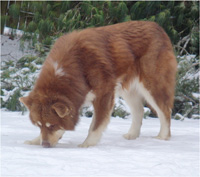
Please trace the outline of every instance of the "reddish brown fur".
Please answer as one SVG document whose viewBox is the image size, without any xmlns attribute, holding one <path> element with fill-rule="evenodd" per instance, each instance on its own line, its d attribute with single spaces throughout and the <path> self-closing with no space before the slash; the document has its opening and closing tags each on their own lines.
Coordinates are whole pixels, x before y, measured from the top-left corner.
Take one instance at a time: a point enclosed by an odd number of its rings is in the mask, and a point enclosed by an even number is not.
<svg viewBox="0 0 200 177">
<path fill-rule="evenodd" d="M 30 110 L 30 115 L 32 122 L 49 122 L 54 125 L 57 130 L 60 125 L 67 130 L 72 130 L 77 123 L 79 110 L 85 99 L 88 92 L 92 90 L 96 97 L 93 103 L 95 110 L 96 118 L 93 130 L 97 129 L 108 115 L 114 104 L 114 92 L 116 83 L 120 81 L 123 87 L 127 89 L 134 78 L 139 77 L 139 79 L 154 98 L 157 104 L 164 113 L 169 122 L 170 120 L 170 110 L 173 106 L 176 66 L 177 66 L 176 60 L 173 53 L 173 49 L 170 40 L 162 28 L 155 23 L 151 22 L 137 21 L 132 21 L 109 26 L 96 28 L 91 28 L 80 31 L 75 31 L 61 37 L 56 41 L 43 66 L 42 70 L 33 90 L 30 94 L 26 101 L 23 101 Z M 56 102 L 61 102 L 71 109 L 70 116 L 68 115 L 61 119 L 52 107 Z M 57 62 L 58 66 L 63 68 L 65 75 L 61 76 L 56 76 L 52 62 Z M 46 129 L 42 129 L 43 140 L 46 140 L 46 135 L 53 130 Z"/>
</svg>

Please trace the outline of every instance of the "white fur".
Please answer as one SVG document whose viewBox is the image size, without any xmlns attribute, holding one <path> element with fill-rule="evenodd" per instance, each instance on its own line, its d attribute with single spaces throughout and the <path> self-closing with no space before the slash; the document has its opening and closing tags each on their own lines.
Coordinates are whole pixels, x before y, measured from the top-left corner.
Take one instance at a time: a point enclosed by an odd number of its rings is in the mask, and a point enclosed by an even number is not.
<svg viewBox="0 0 200 177">
<path fill-rule="evenodd" d="M 39 136 L 32 140 L 28 140 L 24 142 L 24 144 L 35 145 L 40 145 L 42 140 L 41 139 L 41 133 Z"/>
<path fill-rule="evenodd" d="M 37 123 L 39 126 L 42 126 L 42 124 L 39 120 Z"/>
<path fill-rule="evenodd" d="M 65 132 L 65 130 L 58 130 L 56 131 L 51 135 L 49 133 L 48 137 L 48 141 L 53 148 L 58 142 L 60 137 L 61 139 L 62 136 Z"/>
<path fill-rule="evenodd" d="M 78 146 L 81 147 L 86 148 L 90 146 L 95 146 L 99 141 L 101 139 L 102 133 L 103 130 L 97 130 L 99 131 L 94 131 L 89 133 L 87 137 L 83 143 Z"/>
<path fill-rule="evenodd" d="M 99 128 L 93 131 L 93 129 L 92 131 L 94 125 L 95 119 L 95 113 L 93 116 L 92 122 L 90 126 L 89 132 L 87 137 L 83 143 L 78 146 L 81 147 L 85 148 L 90 146 L 94 146 L 100 141 L 102 134 L 102 132 L 106 129 L 107 125 L 108 124 L 110 119 L 108 118 L 109 119 L 105 119 L 105 121 L 98 127 Z M 111 111 L 110 114 L 108 115 L 110 118 Z"/>
<path fill-rule="evenodd" d="M 94 91 L 90 91 L 90 93 L 89 91 L 85 98 L 85 100 L 82 106 L 85 107 L 89 106 L 93 103 L 92 102 L 95 98 L 96 97 L 94 93 L 92 92 Z"/>
<path fill-rule="evenodd" d="M 162 139 L 168 139 L 170 134 L 170 129 L 168 124 L 163 113 L 160 109 L 158 105 L 156 103 L 153 97 L 149 91 L 144 87 L 143 83 L 139 82 L 139 78 L 135 78 L 131 84 L 130 85 L 128 90 L 126 90 L 122 89 L 122 87 L 120 83 L 117 84 L 115 89 L 117 97 L 118 96 L 119 96 L 123 97 L 126 102 L 129 106 L 131 111 L 132 117 L 132 124 L 127 134 L 123 136 L 127 139 L 134 139 L 138 137 L 140 133 L 140 128 L 141 128 L 144 110 L 143 109 L 143 99 L 144 99 L 154 108 L 157 113 L 161 123 L 160 132 L 157 138 Z"/>
<path fill-rule="evenodd" d="M 62 130 L 65 130 L 64 127 L 60 126 L 61 131 Z"/>
<path fill-rule="evenodd" d="M 128 105 L 129 105 L 132 116 L 132 123 L 130 128 L 127 134 L 126 134 L 123 136 L 127 139 L 135 139 L 140 136 L 140 131 L 142 123 L 143 115 L 144 115 L 143 102 L 142 96 L 135 90 L 131 90 L 128 92 L 124 92 L 122 96 Z"/>
<path fill-rule="evenodd" d="M 44 125 L 46 125 L 46 127 L 50 127 L 52 125 L 48 122 Z"/>
<path fill-rule="evenodd" d="M 53 62 L 52 60 L 52 64 L 53 66 L 55 71 L 55 75 L 58 76 L 64 76 L 65 74 L 65 72 L 64 72 L 62 67 L 58 67 L 58 63 L 57 62 Z"/>
<path fill-rule="evenodd" d="M 61 138 L 62 136 L 65 132 L 65 130 L 58 130 L 56 131 L 51 135 L 48 136 L 48 141 L 52 147 L 56 145 L 59 140 L 60 136 Z M 25 144 L 34 145 L 41 145 L 42 143 L 42 138 L 41 133 L 39 136 L 32 140 L 28 140 L 24 142 Z"/>
<path fill-rule="evenodd" d="M 140 130 L 141 128 L 144 111 L 143 106 L 143 98 L 139 92 L 138 91 L 138 79 L 135 79 L 130 85 L 128 91 L 127 89 L 123 89 L 121 83 L 117 83 L 115 90 L 115 94 L 116 96 L 120 96 L 125 100 L 129 107 L 132 115 L 132 124 L 127 134 L 124 135 L 124 138 L 129 139 L 136 139 L 140 134 Z"/>
<path fill-rule="evenodd" d="M 62 68 L 58 68 L 55 72 L 55 75 L 60 76 L 64 76 L 65 74 L 65 73 Z"/>
<path fill-rule="evenodd" d="M 104 122 L 98 127 L 99 128 L 93 131 L 94 123 L 96 118 L 95 117 L 95 113 L 94 111 L 92 121 L 90 126 L 88 135 L 84 142 L 78 146 L 81 147 L 85 148 L 87 147 L 96 145 L 99 141 L 101 139 L 102 133 L 106 128 L 108 123 L 109 123 L 110 119 L 109 118 L 111 114 L 111 111 L 108 115 L 107 114 L 108 118 L 105 118 Z M 89 92 L 89 93 L 86 97 L 86 101 L 90 102 L 94 100 L 95 99 L 95 95 L 93 93 Z"/>
<path fill-rule="evenodd" d="M 65 130 L 57 130 L 55 133 L 56 135 L 61 136 L 65 133 Z"/>
<path fill-rule="evenodd" d="M 146 89 L 142 83 L 140 83 L 139 86 L 139 90 L 142 95 L 143 95 L 146 100 L 153 108 L 157 113 L 158 117 L 159 117 L 161 126 L 160 127 L 160 131 L 157 137 L 159 139 L 168 139 L 170 135 L 170 126 L 166 121 L 165 115 L 164 114 L 156 103 L 150 92 Z"/>
</svg>

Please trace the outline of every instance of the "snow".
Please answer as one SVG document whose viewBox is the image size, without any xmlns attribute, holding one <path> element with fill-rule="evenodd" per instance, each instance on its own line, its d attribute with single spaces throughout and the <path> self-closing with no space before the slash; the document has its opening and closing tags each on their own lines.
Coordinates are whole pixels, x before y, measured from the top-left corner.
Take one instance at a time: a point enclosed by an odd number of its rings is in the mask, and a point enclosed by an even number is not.
<svg viewBox="0 0 200 177">
<path fill-rule="evenodd" d="M 51 177 L 55 176 L 62 177 L 83 176 L 92 177 L 100 176 L 111 177 L 139 176 L 180 177 L 188 176 L 193 177 L 199 176 L 199 120 L 189 119 L 184 118 L 184 121 L 172 120 L 172 138 L 168 141 L 157 140 L 151 137 L 158 135 L 159 127 L 159 120 L 155 118 L 144 119 L 140 138 L 133 140 L 126 140 L 121 136 L 128 131 L 132 119 L 111 118 L 111 121 L 100 143 L 96 147 L 82 148 L 76 147 L 86 138 L 91 118 L 82 117 L 75 131 L 67 131 L 56 147 L 47 149 L 40 146 L 22 144 L 26 140 L 34 139 L 39 133 L 39 129 L 31 124 L 28 114 L 22 115 L 18 112 L 8 112 L 1 110 L 1 172 L 2 177 L 6 177 L 10 176 L 17 177 Z"/>
<path fill-rule="evenodd" d="M 192 93 L 192 96 L 197 99 L 200 99 L 200 93 Z"/>
<path fill-rule="evenodd" d="M 16 36 L 21 37 L 24 33 L 24 31 L 16 29 L 13 29 L 8 27 L 4 27 L 4 29 L 3 34 L 6 35 L 11 35 L 13 32 Z"/>
<path fill-rule="evenodd" d="M 0 99 L 1 97 L 4 102 L 5 102 L 9 99 L 12 94 L 13 96 L 13 93 L 17 90 L 16 86 L 13 90 L 9 91 L 5 90 L 7 89 L 2 89 L 2 91 L 3 91 L 5 96 L 1 96 L 0 94 Z"/>
<path fill-rule="evenodd" d="M 20 59 L 22 57 L 26 55 L 36 55 L 34 50 L 29 49 L 28 46 L 29 45 L 28 42 L 25 42 L 24 47 L 25 45 L 24 51 L 20 50 L 20 38 L 16 36 L 14 40 L 9 39 L 9 36 L 1 35 L 0 41 L 1 43 L 1 61 L 8 61 L 12 60 L 16 61 Z"/>
<path fill-rule="evenodd" d="M 184 116 L 180 115 L 182 114 L 176 113 L 174 117 L 174 119 L 183 121 L 184 120 Z"/>
</svg>

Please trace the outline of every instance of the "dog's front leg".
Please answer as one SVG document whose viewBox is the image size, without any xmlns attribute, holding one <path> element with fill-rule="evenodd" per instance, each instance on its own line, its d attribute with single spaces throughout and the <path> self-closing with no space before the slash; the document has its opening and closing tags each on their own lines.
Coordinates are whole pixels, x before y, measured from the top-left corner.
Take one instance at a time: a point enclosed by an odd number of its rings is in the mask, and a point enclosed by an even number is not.
<svg viewBox="0 0 200 177">
<path fill-rule="evenodd" d="M 93 103 L 94 109 L 94 114 L 93 118 L 89 131 L 89 133 L 86 139 L 79 147 L 87 147 L 96 145 L 99 141 L 102 135 L 103 130 L 104 131 L 108 124 L 110 119 L 110 117 L 114 103 L 114 96 L 113 92 L 111 92 L 101 96 L 97 96 L 94 101 Z"/>
<path fill-rule="evenodd" d="M 39 136 L 32 140 L 28 140 L 24 142 L 24 144 L 35 145 L 40 145 L 41 143 L 41 133 Z"/>
</svg>

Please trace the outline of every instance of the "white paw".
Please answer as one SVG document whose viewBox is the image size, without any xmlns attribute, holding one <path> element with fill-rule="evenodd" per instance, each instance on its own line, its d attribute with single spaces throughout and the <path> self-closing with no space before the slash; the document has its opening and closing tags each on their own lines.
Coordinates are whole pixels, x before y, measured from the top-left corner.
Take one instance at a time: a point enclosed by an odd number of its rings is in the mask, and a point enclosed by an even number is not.
<svg viewBox="0 0 200 177">
<path fill-rule="evenodd" d="M 38 141 L 31 140 L 27 140 L 23 143 L 25 144 L 32 145 L 40 145 L 40 142 Z"/>
<path fill-rule="evenodd" d="M 87 148 L 91 146 L 95 146 L 96 144 L 97 143 L 93 143 L 83 142 L 82 144 L 78 145 L 78 147 L 83 148 Z"/>
<path fill-rule="evenodd" d="M 154 139 L 165 140 L 169 140 L 170 138 L 170 136 L 166 136 L 164 137 L 159 135 L 153 138 L 156 138 Z"/>
<path fill-rule="evenodd" d="M 32 145 L 32 141 L 28 140 L 27 140 L 23 143 L 26 144 Z"/>
<path fill-rule="evenodd" d="M 132 134 L 128 133 L 126 134 L 124 134 L 123 137 L 128 140 L 132 140 L 138 138 L 140 136 L 136 134 Z"/>
<path fill-rule="evenodd" d="M 79 143 L 78 147 L 83 148 L 88 148 L 90 146 L 88 144 L 84 143 L 80 144 Z"/>
</svg>

